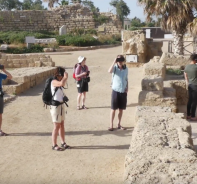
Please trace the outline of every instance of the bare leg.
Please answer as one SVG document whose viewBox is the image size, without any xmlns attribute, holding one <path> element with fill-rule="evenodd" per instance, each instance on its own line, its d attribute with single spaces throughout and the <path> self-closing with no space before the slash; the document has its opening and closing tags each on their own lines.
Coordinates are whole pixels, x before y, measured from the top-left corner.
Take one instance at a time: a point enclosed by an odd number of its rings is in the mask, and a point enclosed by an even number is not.
<svg viewBox="0 0 197 184">
<path fill-rule="evenodd" d="M 83 92 L 82 102 L 82 106 L 85 106 L 86 93 L 87 92 Z"/>
<path fill-rule="evenodd" d="M 119 109 L 118 118 L 118 126 L 119 128 L 121 126 L 120 122 L 121 124 L 122 113 L 123 115 L 123 110 L 121 109 Z"/>
<path fill-rule="evenodd" d="M 115 115 L 115 112 L 116 110 L 111 109 L 110 118 L 110 128 L 113 128 L 113 123 Z"/>
<path fill-rule="evenodd" d="M 57 140 L 58 132 L 60 128 L 61 123 L 60 125 L 60 123 L 54 123 L 54 127 L 52 133 L 52 145 L 54 146 L 57 144 Z"/>
<path fill-rule="evenodd" d="M 80 102 L 82 94 L 83 93 L 78 93 L 77 102 L 77 107 L 80 107 Z"/>
<path fill-rule="evenodd" d="M 60 124 L 59 134 L 60 136 L 61 144 L 65 143 L 65 133 L 64 122 L 63 120 Z"/>
</svg>

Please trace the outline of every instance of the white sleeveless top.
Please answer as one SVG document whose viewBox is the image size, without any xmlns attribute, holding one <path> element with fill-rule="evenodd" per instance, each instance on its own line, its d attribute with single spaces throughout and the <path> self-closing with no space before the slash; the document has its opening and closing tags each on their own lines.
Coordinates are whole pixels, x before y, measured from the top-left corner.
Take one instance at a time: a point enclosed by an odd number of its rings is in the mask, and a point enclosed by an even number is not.
<svg viewBox="0 0 197 184">
<path fill-rule="evenodd" d="M 63 89 L 62 91 L 59 87 L 55 94 L 54 96 L 55 88 L 57 88 L 53 86 L 51 81 L 51 89 L 52 97 L 54 94 L 53 100 L 60 101 L 58 102 L 63 102 L 63 98 L 64 96 Z"/>
</svg>

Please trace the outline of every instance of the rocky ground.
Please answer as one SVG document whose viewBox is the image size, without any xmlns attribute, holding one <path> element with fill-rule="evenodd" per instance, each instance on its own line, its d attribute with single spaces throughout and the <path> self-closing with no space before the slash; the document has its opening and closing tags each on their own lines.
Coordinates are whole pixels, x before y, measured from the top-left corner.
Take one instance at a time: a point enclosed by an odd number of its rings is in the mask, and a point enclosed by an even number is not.
<svg viewBox="0 0 197 184">
<path fill-rule="evenodd" d="M 72 184 L 118 184 L 123 183 L 124 159 L 129 147 L 131 139 L 133 127 L 135 126 L 135 112 L 138 100 L 138 95 L 141 88 L 142 68 L 129 68 L 129 83 L 128 104 L 127 109 L 124 113 L 122 121 L 122 125 L 128 128 L 125 130 L 116 130 L 112 132 L 108 132 L 109 120 L 111 90 L 110 86 L 111 80 L 111 76 L 107 71 L 113 61 L 114 57 L 122 52 L 121 47 L 114 47 L 116 48 L 101 49 L 89 51 L 78 51 L 72 52 L 51 54 L 52 59 L 56 62 L 56 66 L 60 65 L 66 67 L 69 75 L 68 87 L 65 91 L 69 99 L 65 125 L 66 131 L 65 135 L 67 143 L 73 148 L 62 152 L 53 151 L 51 148 L 51 133 L 53 126 L 50 115 L 49 110 L 44 108 L 41 97 L 44 83 L 41 84 L 23 93 L 11 102 L 7 103 L 3 117 L 3 130 L 11 135 L 4 137 L 0 137 L 0 183 L 13 184 L 55 184 L 53 183 L 61 184 L 65 183 Z M 72 76 L 72 69 L 79 55 L 87 56 L 87 65 L 89 66 L 91 79 L 86 105 L 90 109 L 86 110 L 76 110 L 76 99 L 77 95 L 76 84 Z M 193 135 L 195 145 L 197 145 L 197 123 L 191 123 L 194 128 Z M 117 115 L 113 126 L 117 127 Z"/>
<path fill-rule="evenodd" d="M 107 129 L 109 125 L 110 102 L 111 92 L 110 84 L 111 82 L 111 76 L 107 71 L 114 59 L 121 51 L 121 47 L 94 50 L 90 51 L 79 51 L 62 54 L 64 53 L 50 55 L 57 65 L 66 66 L 69 74 L 68 89 L 65 91 L 69 99 L 69 107 L 67 111 L 65 126 L 66 130 L 65 134 L 67 143 L 72 146 L 72 149 L 62 152 L 52 151 L 51 146 L 51 133 L 53 126 L 50 115 L 49 110 L 44 108 L 41 98 L 44 83 L 41 84 L 23 93 L 11 102 L 7 103 L 3 116 L 3 130 L 11 135 L 9 136 L 0 138 L 0 147 L 1 151 L 0 158 L 0 183 L 13 184 L 19 183 L 22 184 L 37 184 L 44 183 L 51 184 L 55 183 L 59 184 L 64 183 L 97 184 L 118 184 L 123 182 L 124 163 L 124 159 L 129 147 L 133 128 L 135 124 L 134 118 L 135 108 L 137 104 L 141 78 L 142 68 L 129 68 L 129 82 L 128 105 L 127 109 L 124 113 L 122 121 L 122 125 L 128 128 L 127 130 L 116 130 L 110 133 Z M 90 108 L 87 110 L 76 110 L 76 99 L 77 95 L 76 84 L 72 76 L 72 68 L 77 61 L 79 55 L 87 56 L 87 64 L 91 72 L 91 79 L 86 106 Z M 117 115 L 114 126 L 117 127 Z"/>
</svg>

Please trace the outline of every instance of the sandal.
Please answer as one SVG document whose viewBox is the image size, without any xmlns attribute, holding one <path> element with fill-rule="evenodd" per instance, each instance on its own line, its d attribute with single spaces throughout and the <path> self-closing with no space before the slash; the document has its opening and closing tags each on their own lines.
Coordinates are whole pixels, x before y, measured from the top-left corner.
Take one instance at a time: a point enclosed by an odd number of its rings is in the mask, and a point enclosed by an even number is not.
<svg viewBox="0 0 197 184">
<path fill-rule="evenodd" d="M 122 130 L 126 130 L 127 129 L 121 126 L 118 126 L 117 128 Z"/>
<path fill-rule="evenodd" d="M 80 106 L 77 106 L 77 110 L 80 110 Z"/>
<path fill-rule="evenodd" d="M 6 132 L 0 131 L 0 136 L 8 136 L 8 134 L 4 133 Z"/>
<path fill-rule="evenodd" d="M 191 116 L 187 116 L 187 119 L 191 119 Z"/>
<path fill-rule="evenodd" d="M 64 142 L 65 143 L 61 144 L 61 147 L 65 149 L 67 149 L 71 147 Z"/>
<path fill-rule="evenodd" d="M 115 128 L 110 128 L 109 126 L 108 131 L 113 131 L 114 129 Z"/>
<path fill-rule="evenodd" d="M 89 109 L 84 105 L 83 104 L 82 109 Z"/>
<path fill-rule="evenodd" d="M 63 151 L 62 147 L 61 149 L 57 144 L 53 146 L 52 145 L 52 150 L 59 151 Z"/>
</svg>

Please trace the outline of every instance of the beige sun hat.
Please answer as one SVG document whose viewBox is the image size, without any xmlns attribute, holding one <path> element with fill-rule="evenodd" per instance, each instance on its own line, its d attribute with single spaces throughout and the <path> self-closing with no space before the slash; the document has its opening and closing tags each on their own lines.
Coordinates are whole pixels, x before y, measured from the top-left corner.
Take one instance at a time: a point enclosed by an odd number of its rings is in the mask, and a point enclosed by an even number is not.
<svg viewBox="0 0 197 184">
<path fill-rule="evenodd" d="M 83 56 L 79 56 L 78 59 L 78 63 L 84 62 L 82 61 L 86 58 Z"/>
</svg>

